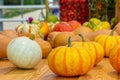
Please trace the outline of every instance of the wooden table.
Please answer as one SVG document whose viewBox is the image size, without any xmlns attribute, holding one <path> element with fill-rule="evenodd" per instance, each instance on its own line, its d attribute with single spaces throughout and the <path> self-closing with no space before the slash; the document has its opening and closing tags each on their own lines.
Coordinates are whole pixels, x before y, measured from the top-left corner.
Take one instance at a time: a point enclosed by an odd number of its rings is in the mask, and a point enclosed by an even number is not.
<svg viewBox="0 0 120 80">
<path fill-rule="evenodd" d="M 104 58 L 100 63 L 91 70 L 88 72 L 89 73 L 83 76 L 73 77 L 60 77 L 53 73 L 49 68 L 47 64 L 47 60 L 45 59 L 41 60 L 40 62 L 34 69 L 30 70 L 24 70 L 16 68 L 12 63 L 7 60 L 0 60 L 0 80 L 120 80 L 120 76 L 112 67 L 109 62 L 108 58 Z"/>
</svg>

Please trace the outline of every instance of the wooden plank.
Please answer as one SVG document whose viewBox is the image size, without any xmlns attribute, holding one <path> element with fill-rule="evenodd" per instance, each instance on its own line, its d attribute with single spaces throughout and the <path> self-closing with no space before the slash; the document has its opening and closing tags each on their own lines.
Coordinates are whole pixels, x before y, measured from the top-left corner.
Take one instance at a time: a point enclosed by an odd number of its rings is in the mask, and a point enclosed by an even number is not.
<svg viewBox="0 0 120 80">
<path fill-rule="evenodd" d="M 47 62 L 48 61 L 44 59 L 40 61 L 40 62 L 35 68 L 31 70 L 27 70 L 19 69 L 17 68 L 13 65 L 7 60 L 3 60 L 1 61 L 0 59 L 0 80 L 118 80 L 118 75 L 116 71 L 114 70 L 110 64 L 108 59 L 106 58 L 104 59 L 96 66 L 85 75 L 84 76 L 70 77 L 62 77 L 58 76 L 51 71 L 48 66 Z"/>
<path fill-rule="evenodd" d="M 31 79 L 35 77 L 40 75 L 39 74 L 38 72 L 42 72 L 41 69 L 43 67 L 47 64 L 46 60 L 43 60 L 41 61 L 40 62 L 34 69 L 29 70 L 25 70 L 17 68 L 13 65 L 12 64 L 12 68 L 11 70 L 10 65 L 11 67 L 10 62 L 6 61 L 3 61 L 1 64 L 3 63 L 5 66 L 4 67 L 6 66 L 7 67 L 2 69 L 4 69 L 3 71 L 7 71 L 3 73 L 4 72 L 0 73 L 2 76 L 2 78 L 0 75 L 0 80 L 33 80 Z M 2 68 L 0 66 L 0 70 L 1 72 Z"/>
<path fill-rule="evenodd" d="M 89 71 L 87 75 L 83 76 L 80 77 L 79 80 L 118 80 L 118 76 L 116 71 L 114 70 L 109 61 L 108 58 L 103 59 L 98 65 L 97 65 L 91 70 Z"/>
</svg>

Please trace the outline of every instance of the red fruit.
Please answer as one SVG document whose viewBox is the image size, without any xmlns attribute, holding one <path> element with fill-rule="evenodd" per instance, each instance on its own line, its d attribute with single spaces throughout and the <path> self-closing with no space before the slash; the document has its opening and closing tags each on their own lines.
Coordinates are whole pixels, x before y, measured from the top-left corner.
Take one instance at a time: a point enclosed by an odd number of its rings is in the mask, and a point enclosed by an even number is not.
<svg viewBox="0 0 120 80">
<path fill-rule="evenodd" d="M 61 22 L 57 24 L 56 24 L 53 30 L 53 31 L 64 32 L 69 32 L 74 30 L 72 26 L 66 22 Z"/>
</svg>

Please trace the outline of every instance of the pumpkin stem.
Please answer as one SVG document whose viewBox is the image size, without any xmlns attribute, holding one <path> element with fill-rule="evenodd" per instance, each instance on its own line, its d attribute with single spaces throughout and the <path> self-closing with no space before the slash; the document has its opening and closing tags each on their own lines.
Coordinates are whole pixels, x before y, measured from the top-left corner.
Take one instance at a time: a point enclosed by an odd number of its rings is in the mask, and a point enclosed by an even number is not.
<svg viewBox="0 0 120 80">
<path fill-rule="evenodd" d="M 68 47 L 72 47 L 71 42 L 71 37 L 69 37 L 68 40 Z"/>
<path fill-rule="evenodd" d="M 117 27 L 114 27 L 111 32 L 110 35 L 111 36 L 112 36 Z"/>
<path fill-rule="evenodd" d="M 82 39 L 83 42 L 87 41 L 86 40 L 82 34 L 78 34 Z"/>
<path fill-rule="evenodd" d="M 35 35 L 34 34 L 30 34 L 29 38 L 32 40 L 36 39 L 35 38 Z"/>
</svg>

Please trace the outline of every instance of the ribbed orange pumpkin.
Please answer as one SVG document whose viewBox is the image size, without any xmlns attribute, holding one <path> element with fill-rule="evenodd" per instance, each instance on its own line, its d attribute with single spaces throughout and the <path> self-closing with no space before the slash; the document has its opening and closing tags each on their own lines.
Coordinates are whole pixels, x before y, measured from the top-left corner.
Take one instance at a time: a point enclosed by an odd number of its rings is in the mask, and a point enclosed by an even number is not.
<svg viewBox="0 0 120 80">
<path fill-rule="evenodd" d="M 72 46 L 75 47 L 79 47 L 77 46 L 82 47 L 83 47 L 89 50 L 90 51 L 92 52 L 89 54 L 93 55 L 93 57 L 95 60 L 95 66 L 97 64 L 103 59 L 104 55 L 104 50 L 102 46 L 98 43 L 93 41 L 86 42 L 84 38 L 81 34 L 79 34 L 82 38 L 82 42 L 72 42 Z"/>
<path fill-rule="evenodd" d="M 81 47 L 81 48 L 76 47 L 72 47 L 69 42 L 68 45 L 69 46 L 63 46 L 57 47 L 52 50 L 48 56 L 48 63 L 49 67 L 52 71 L 58 75 L 63 76 L 74 76 L 83 75 L 87 73 L 88 71 L 92 69 L 94 64 L 94 60 L 90 54 L 90 52 L 86 50 L 87 49 Z"/>
<path fill-rule="evenodd" d="M 109 58 L 111 64 L 116 71 L 120 72 L 120 44 L 118 45 L 117 45 L 111 50 Z"/>
<path fill-rule="evenodd" d="M 103 46 L 106 58 L 107 57 L 109 57 L 110 52 L 113 47 L 120 43 L 120 36 L 113 36 L 113 31 L 115 30 L 113 30 L 110 35 L 100 35 L 95 38 L 95 41 L 99 43 Z"/>
</svg>

